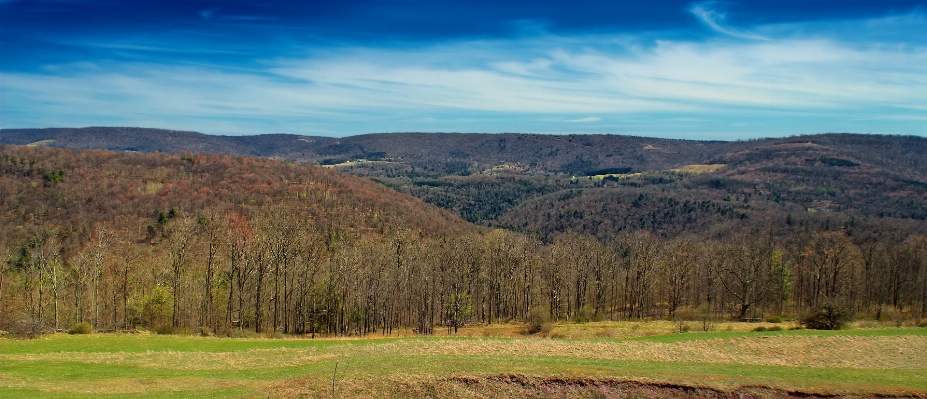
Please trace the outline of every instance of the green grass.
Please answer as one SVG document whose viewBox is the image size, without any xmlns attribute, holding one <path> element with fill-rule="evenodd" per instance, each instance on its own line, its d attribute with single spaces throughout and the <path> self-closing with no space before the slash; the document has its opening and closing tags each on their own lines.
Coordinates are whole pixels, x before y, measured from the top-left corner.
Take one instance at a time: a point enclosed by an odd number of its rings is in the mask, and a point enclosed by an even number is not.
<svg viewBox="0 0 927 399">
<path fill-rule="evenodd" d="M 818 337 L 841 336 L 866 337 L 885 337 L 908 336 L 927 337 L 927 328 L 893 328 L 891 329 L 859 329 L 830 331 L 826 330 L 783 330 L 779 331 L 745 332 L 741 331 L 733 332 L 722 331 L 704 332 L 692 332 L 677 334 L 666 334 L 637 337 L 627 339 L 632 341 L 653 342 L 678 342 L 695 340 L 766 336 L 814 336 Z M 602 340 L 612 340 L 606 338 Z"/>
<path fill-rule="evenodd" d="M 270 349 L 339 346 L 348 340 L 308 339 L 242 339 L 172 335 L 138 334 L 140 335 L 126 334 L 63 335 L 58 334 L 31 340 L 0 340 L 0 353 L 7 354 L 30 353 L 50 353 L 66 351 L 70 352 L 103 353 L 114 351 L 136 353 L 152 351 L 202 352 L 225 352 L 258 349 Z M 386 340 L 350 340 L 350 343 L 381 342 Z"/>
<path fill-rule="evenodd" d="M 453 376 L 488 376 L 505 373 L 518 373 L 533 376 L 576 376 L 606 379 L 656 381 L 726 389 L 742 386 L 766 386 L 778 389 L 818 393 L 927 393 L 927 328 L 905 329 L 865 329 L 841 331 L 717 332 L 670 334 L 623 339 L 607 338 L 574 339 L 439 337 L 376 339 L 240 339 L 179 336 L 106 334 L 84 335 L 54 335 L 32 340 L 0 340 L 0 397 L 261 397 L 307 393 L 311 397 L 328 391 L 336 362 L 345 395 L 367 396 L 398 381 L 434 381 Z M 804 348 L 823 350 L 838 363 L 825 367 L 811 359 L 796 365 L 783 364 L 765 353 Z M 637 350 L 654 351 L 654 359 L 638 354 Z"/>
</svg>

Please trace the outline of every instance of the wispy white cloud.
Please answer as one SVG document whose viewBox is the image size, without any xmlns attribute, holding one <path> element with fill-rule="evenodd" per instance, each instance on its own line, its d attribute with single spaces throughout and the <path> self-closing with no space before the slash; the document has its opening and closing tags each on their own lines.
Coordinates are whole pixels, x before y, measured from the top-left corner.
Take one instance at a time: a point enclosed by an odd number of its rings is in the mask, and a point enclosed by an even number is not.
<svg viewBox="0 0 927 399">
<path fill-rule="evenodd" d="M 238 21 L 250 22 L 259 21 L 276 21 L 280 19 L 274 17 L 247 15 L 219 15 L 220 8 L 213 8 L 211 9 L 205 9 L 198 12 L 199 16 L 204 20 L 209 21 L 229 21 L 233 22 Z"/>
<path fill-rule="evenodd" d="M 566 120 L 566 122 L 577 123 L 581 123 L 598 122 L 602 120 L 601 118 L 597 117 L 586 117 L 582 118 L 572 119 Z"/>
<path fill-rule="evenodd" d="M 201 66 L 167 65 L 152 63 L 87 63 L 52 66 L 41 73 L 3 72 L 4 127 L 34 126 L 130 125 L 194 129 L 210 133 L 286 132 L 316 134 L 344 134 L 406 130 L 575 132 L 578 126 L 593 132 L 678 135 L 683 131 L 703 134 L 739 133 L 748 125 L 758 135 L 790 134 L 823 131 L 876 131 L 927 135 L 923 119 L 927 95 L 927 48 L 924 44 L 844 41 L 838 36 L 797 35 L 795 27 L 768 26 L 761 29 L 772 40 L 731 40 L 726 37 L 702 41 L 667 40 L 650 42 L 630 36 L 593 35 L 564 37 L 545 33 L 505 40 L 476 40 L 434 45 L 387 48 L 338 47 L 326 50 L 308 49 L 306 57 L 264 60 L 252 70 L 232 70 Z M 859 21 L 850 23 L 876 24 L 888 22 Z"/>
<path fill-rule="evenodd" d="M 768 40 L 770 39 L 754 33 L 743 31 L 723 25 L 726 19 L 726 13 L 717 9 L 718 2 L 713 1 L 693 4 L 689 11 L 699 19 L 703 24 L 718 32 L 730 36 L 747 39 L 758 40 Z"/>
<path fill-rule="evenodd" d="M 222 20 L 233 21 L 276 21 L 280 18 L 272 17 L 260 16 L 242 15 L 232 15 L 228 16 L 222 16 Z"/>
<path fill-rule="evenodd" d="M 175 43 L 140 42 L 128 41 L 118 41 L 114 42 L 85 42 L 78 44 L 83 46 L 117 50 L 123 50 L 147 52 L 174 53 L 201 54 L 250 54 L 246 52 L 196 47 L 188 47 Z"/>
</svg>

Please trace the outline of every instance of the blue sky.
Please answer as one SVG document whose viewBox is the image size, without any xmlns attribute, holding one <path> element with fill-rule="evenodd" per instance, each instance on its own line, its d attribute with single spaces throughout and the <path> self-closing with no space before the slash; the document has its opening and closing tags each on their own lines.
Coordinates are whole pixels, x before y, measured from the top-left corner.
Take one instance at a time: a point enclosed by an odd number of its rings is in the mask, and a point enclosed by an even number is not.
<svg viewBox="0 0 927 399">
<path fill-rule="evenodd" d="M 826 132 L 909 134 L 927 136 L 927 8 L 924 1 L 627 1 L 356 1 L 258 2 L 186 1 L 0 0 L 0 127 L 142 126 L 223 134 L 287 133 L 336 136 L 376 132 L 479 132 L 608 133 L 695 139 L 742 139 Z"/>
</svg>

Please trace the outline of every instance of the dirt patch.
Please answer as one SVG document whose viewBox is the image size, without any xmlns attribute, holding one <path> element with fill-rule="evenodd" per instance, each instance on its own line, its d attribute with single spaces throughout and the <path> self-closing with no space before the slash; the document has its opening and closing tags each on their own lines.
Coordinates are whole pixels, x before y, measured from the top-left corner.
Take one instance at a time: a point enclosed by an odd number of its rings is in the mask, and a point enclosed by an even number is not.
<svg viewBox="0 0 927 399">
<path fill-rule="evenodd" d="M 445 378 L 430 376 L 396 375 L 376 379 L 356 380 L 349 379 L 339 380 L 334 390 L 330 380 L 300 377 L 270 388 L 271 397 L 292 398 L 319 397 L 364 398 L 370 397 L 389 398 L 527 398 L 533 399 L 550 398 L 625 398 L 728 399 L 853 398 L 915 398 L 926 399 L 927 395 L 829 395 L 817 393 L 785 390 L 762 386 L 741 386 L 725 388 L 667 383 L 659 381 L 561 376 L 534 376 L 522 374 L 505 373 L 479 376 L 464 375 Z"/>
<path fill-rule="evenodd" d="M 824 395 L 812 393 L 789 391 L 757 386 L 742 386 L 728 391 L 712 387 L 684 385 L 656 382 L 578 377 L 535 377 L 519 374 L 502 374 L 483 377 L 460 376 L 443 380 L 449 383 L 463 386 L 474 392 L 497 392 L 506 391 L 517 394 L 511 397 L 539 398 L 544 397 L 584 398 L 588 397 L 601 398 L 733 398 L 743 399 L 790 398 L 925 398 L 917 395 L 904 396 L 864 395 L 859 396 L 835 395 Z"/>
</svg>

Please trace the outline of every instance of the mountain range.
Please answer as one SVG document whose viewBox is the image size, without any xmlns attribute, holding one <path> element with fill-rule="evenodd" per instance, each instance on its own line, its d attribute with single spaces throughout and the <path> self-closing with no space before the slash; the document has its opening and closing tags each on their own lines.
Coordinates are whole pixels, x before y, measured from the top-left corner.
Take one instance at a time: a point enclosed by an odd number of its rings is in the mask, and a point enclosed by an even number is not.
<svg viewBox="0 0 927 399">
<path fill-rule="evenodd" d="M 575 229 L 604 238 L 627 228 L 646 228 L 667 236 L 690 232 L 725 231 L 743 224 L 781 224 L 803 218 L 823 219 L 817 223 L 855 223 L 861 220 L 891 219 L 896 224 L 921 226 L 927 217 L 927 139 L 921 137 L 849 134 L 822 134 L 732 142 L 679 140 L 613 135 L 470 134 L 454 133 L 395 133 L 369 134 L 340 138 L 278 134 L 247 136 L 216 136 L 187 131 L 118 127 L 92 127 L 86 128 L 0 129 L 0 144 L 153 153 L 221 153 L 269 158 L 296 163 L 318 164 L 375 180 L 387 186 L 449 210 L 474 223 L 548 235 Z"/>
</svg>

